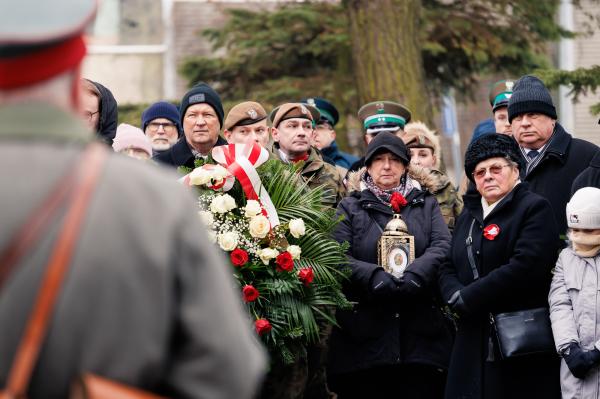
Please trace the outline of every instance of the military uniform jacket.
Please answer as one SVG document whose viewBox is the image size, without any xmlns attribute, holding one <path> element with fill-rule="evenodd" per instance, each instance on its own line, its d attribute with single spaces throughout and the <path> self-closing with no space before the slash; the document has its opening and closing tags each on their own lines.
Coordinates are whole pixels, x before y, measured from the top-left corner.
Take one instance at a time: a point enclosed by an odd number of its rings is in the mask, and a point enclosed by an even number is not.
<svg viewBox="0 0 600 399">
<path fill-rule="evenodd" d="M 67 397 L 70 382 L 82 372 L 90 372 L 134 386 L 179 398 L 252 398 L 265 366 L 265 357 L 255 340 L 252 325 L 238 300 L 240 296 L 225 264 L 208 242 L 205 231 L 195 216 L 196 208 L 192 195 L 176 181 L 178 175 L 163 168 L 112 153 L 107 160 L 87 211 L 68 272 L 32 380 L 28 397 L 32 399 L 55 399 Z M 0 248 L 4 248 L 14 233 L 81 154 L 83 143 L 94 134 L 87 132 L 70 116 L 54 108 L 37 105 L 33 109 L 20 106 L 0 107 L 0 183 L 3 187 L 0 202 L 2 226 L 0 230 Z M 36 293 L 59 227 L 58 217 L 42 235 L 37 245 L 24 257 L 0 292 L 0 386 L 5 386 L 8 372 Z"/>
<path fill-rule="evenodd" d="M 300 174 L 303 180 L 307 182 L 309 188 L 323 187 L 323 192 L 322 203 L 334 207 L 338 204 L 345 195 L 345 189 L 340 175 L 336 167 L 323 161 L 321 154 L 316 148 L 311 147 L 309 152 L 308 159 L 304 163 L 301 169 Z M 282 160 L 279 150 L 278 143 L 274 143 L 271 153 L 272 158 Z"/>
<path fill-rule="evenodd" d="M 460 195 L 458 195 L 457 191 L 446 175 L 441 172 L 436 170 L 432 170 L 430 175 L 438 181 L 431 190 L 439 204 L 443 218 L 451 232 L 453 231 L 455 225 L 456 219 L 462 211 L 463 207 L 463 201 Z"/>
</svg>

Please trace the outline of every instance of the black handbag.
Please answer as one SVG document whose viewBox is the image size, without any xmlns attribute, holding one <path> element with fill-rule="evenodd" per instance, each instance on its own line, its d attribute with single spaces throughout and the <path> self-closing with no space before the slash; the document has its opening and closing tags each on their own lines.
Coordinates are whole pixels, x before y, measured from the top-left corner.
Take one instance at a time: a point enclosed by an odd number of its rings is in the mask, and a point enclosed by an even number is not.
<svg viewBox="0 0 600 399">
<path fill-rule="evenodd" d="M 503 359 L 513 358 L 526 355 L 550 353 L 555 353 L 555 347 L 549 314 L 549 309 L 545 307 L 538 308 L 495 314 L 497 315 L 490 314 L 490 321 L 494 327 L 500 354 Z M 475 218 L 470 227 L 468 238 L 466 240 L 468 258 L 473 274 L 475 280 L 479 279 L 479 274 L 475 262 L 472 250 L 472 232 L 475 221 Z"/>
<path fill-rule="evenodd" d="M 555 347 L 548 308 L 543 307 L 512 312 L 500 313 L 495 315 L 491 315 L 491 319 L 496 335 L 500 354 L 503 359 L 512 358 L 528 355 L 549 353 L 555 353 Z"/>
</svg>

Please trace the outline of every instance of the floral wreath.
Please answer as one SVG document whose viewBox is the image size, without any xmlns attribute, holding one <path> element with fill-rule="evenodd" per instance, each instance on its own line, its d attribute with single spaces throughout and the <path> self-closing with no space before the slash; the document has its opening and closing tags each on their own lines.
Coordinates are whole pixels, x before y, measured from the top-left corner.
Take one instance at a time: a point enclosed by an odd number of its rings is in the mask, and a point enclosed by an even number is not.
<svg viewBox="0 0 600 399">
<path fill-rule="evenodd" d="M 228 254 L 233 274 L 239 284 L 241 296 L 249 313 L 254 320 L 254 328 L 272 355 L 276 355 L 285 363 L 292 363 L 305 354 L 306 346 L 318 342 L 321 329 L 328 324 L 335 324 L 334 314 L 337 308 L 349 308 L 350 304 L 342 293 L 342 282 L 349 277 L 345 246 L 332 239 L 332 231 L 337 223 L 334 210 L 322 207 L 322 188 L 311 189 L 298 177 L 296 167 L 274 160 L 268 160 L 268 152 L 256 144 L 252 145 L 231 144 L 213 148 L 212 157 L 219 165 L 204 164 L 180 179 L 184 184 L 197 187 L 200 193 L 198 198 L 199 216 L 209 229 L 209 239 Z"/>
</svg>

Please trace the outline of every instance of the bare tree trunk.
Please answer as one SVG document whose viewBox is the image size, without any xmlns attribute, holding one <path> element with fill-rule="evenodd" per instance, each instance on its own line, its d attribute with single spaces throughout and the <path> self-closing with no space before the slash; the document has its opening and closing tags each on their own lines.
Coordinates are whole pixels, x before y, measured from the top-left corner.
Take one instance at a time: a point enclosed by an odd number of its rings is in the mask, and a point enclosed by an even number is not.
<svg viewBox="0 0 600 399">
<path fill-rule="evenodd" d="M 361 104 L 378 100 L 388 100 L 400 102 L 410 109 L 414 120 L 420 120 L 432 126 L 433 116 L 430 100 L 425 86 L 420 43 L 420 24 L 421 0 L 343 0 L 349 17 L 349 26 L 352 43 L 354 70 L 357 82 L 358 96 Z"/>
</svg>

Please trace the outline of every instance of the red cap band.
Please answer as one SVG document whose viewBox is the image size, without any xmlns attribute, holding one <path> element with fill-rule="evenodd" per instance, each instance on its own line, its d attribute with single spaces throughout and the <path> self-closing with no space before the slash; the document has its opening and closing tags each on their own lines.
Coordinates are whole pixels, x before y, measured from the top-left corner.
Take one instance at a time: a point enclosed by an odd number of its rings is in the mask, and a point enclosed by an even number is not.
<svg viewBox="0 0 600 399">
<path fill-rule="evenodd" d="M 47 47 L 37 51 L 19 56 L 6 58 L 0 58 L 0 89 L 14 89 L 19 87 L 31 85 L 45 80 L 78 66 L 86 53 L 86 47 L 82 36 L 79 35 L 53 46 Z"/>
</svg>

